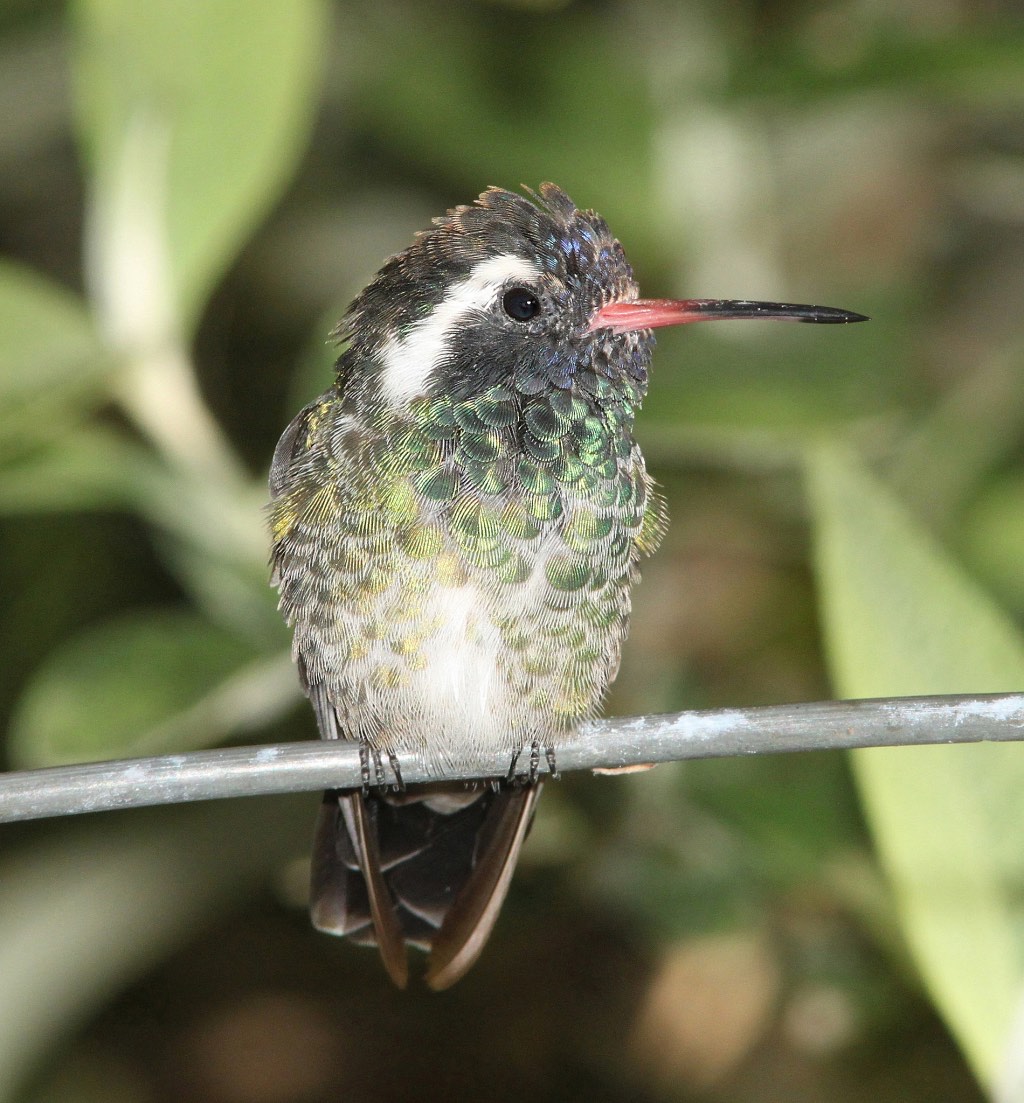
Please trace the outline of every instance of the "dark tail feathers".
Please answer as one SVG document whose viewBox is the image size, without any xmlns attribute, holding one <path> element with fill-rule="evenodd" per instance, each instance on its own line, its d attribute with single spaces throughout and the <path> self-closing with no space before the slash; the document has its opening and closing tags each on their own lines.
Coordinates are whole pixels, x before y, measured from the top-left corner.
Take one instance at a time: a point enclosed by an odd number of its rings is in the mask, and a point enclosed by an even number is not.
<svg viewBox="0 0 1024 1103">
<path fill-rule="evenodd" d="M 542 786 L 537 785 L 499 790 L 454 788 L 450 785 L 416 786 L 397 794 L 325 793 L 316 829 L 311 880 L 311 918 L 318 929 L 378 946 L 389 975 L 402 988 L 407 982 L 406 944 L 430 951 L 426 980 L 431 987 L 442 990 L 457 981 L 479 956 L 498 916 Z"/>
</svg>

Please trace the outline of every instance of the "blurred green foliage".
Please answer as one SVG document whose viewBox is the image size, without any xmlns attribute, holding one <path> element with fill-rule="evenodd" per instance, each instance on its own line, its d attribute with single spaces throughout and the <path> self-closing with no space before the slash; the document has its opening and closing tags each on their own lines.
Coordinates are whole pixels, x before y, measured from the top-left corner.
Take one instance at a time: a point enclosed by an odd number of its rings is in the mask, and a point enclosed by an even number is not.
<svg viewBox="0 0 1024 1103">
<path fill-rule="evenodd" d="M 1018 689 L 1023 677 L 1024 326 L 1024 29 L 1009 5 L 752 2 L 473 0 L 454 2 L 77 0 L 68 6 L 13 2 L 0 13 L 0 639 L 9 767 L 313 734 L 266 578 L 263 478 L 275 439 L 295 409 L 330 380 L 329 330 L 354 292 L 433 215 L 491 185 L 555 181 L 609 218 L 648 293 L 820 301 L 873 315 L 859 327 L 704 327 L 663 337 L 639 436 L 670 501 L 674 526 L 637 593 L 632 639 L 608 711 L 631 712 L 847 696 Z M 238 1101 L 441 1098 L 901 1100 L 1024 1100 L 1021 747 L 865 751 L 850 772 L 842 755 L 695 763 L 617 780 L 570 778 L 547 794 L 506 913 L 481 965 L 447 996 L 390 992 L 372 955 L 313 934 L 302 915 L 303 848 L 313 801 L 250 802 L 10 828 L 0 838 L 0 1099 Z"/>
</svg>

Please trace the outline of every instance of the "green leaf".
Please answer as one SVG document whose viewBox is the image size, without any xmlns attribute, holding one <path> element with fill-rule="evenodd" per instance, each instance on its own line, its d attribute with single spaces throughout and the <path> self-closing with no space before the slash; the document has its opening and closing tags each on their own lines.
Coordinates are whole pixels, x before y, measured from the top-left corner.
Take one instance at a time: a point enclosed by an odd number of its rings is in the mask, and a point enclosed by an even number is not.
<svg viewBox="0 0 1024 1103">
<path fill-rule="evenodd" d="M 981 1080 L 992 1086 L 1009 1070 L 1010 1033 L 1024 990 L 1024 749 L 1011 744 L 879 749 L 854 753 L 855 771 L 874 838 L 896 894 L 906 936 L 926 984 Z M 816 557 L 826 637 L 836 689 L 844 697 L 1013 691 L 1024 685 L 1024 640 L 989 598 L 856 460 L 838 448 L 822 447 L 809 458 L 810 490 L 816 528 Z"/>
<path fill-rule="evenodd" d="M 145 449 L 107 429 L 91 426 L 74 426 L 56 434 L 56 438 L 38 442 L 0 463 L 0 513 L 49 512 L 105 508 L 125 509 L 144 502 L 159 470 L 156 460 Z"/>
<path fill-rule="evenodd" d="M 230 733 L 264 724 L 277 716 L 297 698 L 297 682 L 290 660 L 284 654 L 262 657 L 233 635 L 188 612 L 148 611 L 128 615 L 88 629 L 70 640 L 50 656 L 26 688 L 11 726 L 10 758 L 23 768 L 208 746 Z"/>
<path fill-rule="evenodd" d="M 308 139 L 319 78 L 325 9 L 320 0 L 209 0 L 185 7 L 173 0 L 77 0 L 75 41 L 79 129 L 91 168 L 94 209 L 105 212 L 102 234 L 132 231 L 135 223 L 161 233 L 169 273 L 155 269 L 165 258 L 130 256 L 135 274 L 169 282 L 175 302 L 163 305 L 189 329 L 213 285 L 290 177 Z M 130 232 L 124 248 L 138 252 L 154 244 Z M 124 209 L 126 196 L 157 209 L 142 211 Z M 95 243 L 97 253 L 111 247 L 109 240 Z M 144 289 L 128 287 L 120 293 L 143 293 Z M 136 173 L 135 185 L 123 175 Z"/>
<path fill-rule="evenodd" d="M 1014 611 L 1024 613 L 1024 474 L 1015 471 L 990 481 L 983 487 L 967 513 L 961 532 L 965 553 L 984 579 Z"/>
<path fill-rule="evenodd" d="M 0 260 L 0 407 L 8 408 L 10 403 L 24 401 L 59 387 L 69 397 L 98 388 L 109 365 L 102 355 L 99 341 L 84 305 L 77 296 L 29 269 L 6 260 Z"/>
<path fill-rule="evenodd" d="M 365 39 L 360 109 L 375 132 L 384 135 L 388 144 L 436 174 L 509 187 L 555 180 L 580 202 L 593 203 L 635 250 L 643 240 L 659 240 L 644 204 L 636 199 L 652 191 L 653 159 L 650 138 L 652 119 L 651 92 L 630 52 L 622 49 L 621 25 L 597 9 L 584 8 L 525 20 L 520 12 L 482 4 L 461 8 L 458 19 L 440 21 L 430 6 L 382 6 L 374 13 L 382 28 L 375 39 Z"/>
<path fill-rule="evenodd" d="M 821 65 L 804 49 L 791 49 L 780 40 L 778 49 L 756 49 L 744 64 L 737 64 L 725 93 L 728 97 L 772 96 L 796 103 L 819 102 L 870 87 L 879 91 L 929 93 L 977 102 L 1014 102 L 1021 94 L 1020 72 L 1024 56 L 1024 42 L 1017 28 L 971 30 L 965 26 L 953 35 L 916 35 L 888 26 L 884 33 L 875 33 L 845 65 Z"/>
</svg>

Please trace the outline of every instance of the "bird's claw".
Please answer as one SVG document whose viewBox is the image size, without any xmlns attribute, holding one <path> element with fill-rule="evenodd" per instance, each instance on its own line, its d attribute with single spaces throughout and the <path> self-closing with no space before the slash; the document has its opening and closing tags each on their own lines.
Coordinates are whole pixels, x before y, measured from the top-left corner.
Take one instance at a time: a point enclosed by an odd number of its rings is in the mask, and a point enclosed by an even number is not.
<svg viewBox="0 0 1024 1103">
<path fill-rule="evenodd" d="M 517 774 L 517 767 L 524 748 L 517 750 L 513 755 L 505 780 L 506 784 L 513 787 L 519 786 L 534 785 L 538 782 L 540 774 L 540 757 L 542 746 L 539 740 L 533 740 L 530 745 L 529 766 L 528 771 L 524 774 Z M 547 766 L 547 773 L 556 780 L 559 776 L 557 769 L 554 748 L 544 745 L 543 750 Z"/>
<path fill-rule="evenodd" d="M 360 758 L 361 790 L 364 797 L 370 794 L 371 788 L 386 792 L 389 787 L 387 771 L 384 766 L 381 750 L 361 742 L 359 749 Z M 388 764 L 394 777 L 393 791 L 397 793 L 405 792 L 406 787 L 402 776 L 399 759 L 394 753 L 388 751 Z M 372 782 L 371 779 L 371 759 L 372 761 Z"/>
<path fill-rule="evenodd" d="M 393 789 L 397 793 L 403 793 L 407 790 L 402 776 L 399 759 L 394 753 L 389 751 L 388 754 L 389 764 L 395 779 Z"/>
<path fill-rule="evenodd" d="M 554 747 L 545 746 L 545 755 L 548 767 L 549 774 L 553 780 L 560 780 L 560 774 L 557 767 Z"/>
</svg>

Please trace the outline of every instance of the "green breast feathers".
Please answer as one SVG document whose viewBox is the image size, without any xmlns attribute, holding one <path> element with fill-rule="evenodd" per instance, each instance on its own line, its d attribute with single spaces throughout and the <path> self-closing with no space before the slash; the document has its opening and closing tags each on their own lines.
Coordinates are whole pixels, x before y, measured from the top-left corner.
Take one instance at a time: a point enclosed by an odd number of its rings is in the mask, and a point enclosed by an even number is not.
<svg viewBox="0 0 1024 1103">
<path fill-rule="evenodd" d="M 427 736 L 443 734 L 429 756 L 443 765 L 479 749 L 516 751 L 593 715 L 618 666 L 638 558 L 654 550 L 665 526 L 664 509 L 631 436 L 631 406 L 558 391 L 528 401 L 499 384 L 465 402 L 439 396 L 414 401 L 404 417 L 385 407 L 361 421 L 344 412 L 339 391 L 331 391 L 297 415 L 277 450 L 271 475 L 274 580 L 307 681 L 325 685 L 343 735 L 384 751 L 425 750 Z"/>
</svg>

